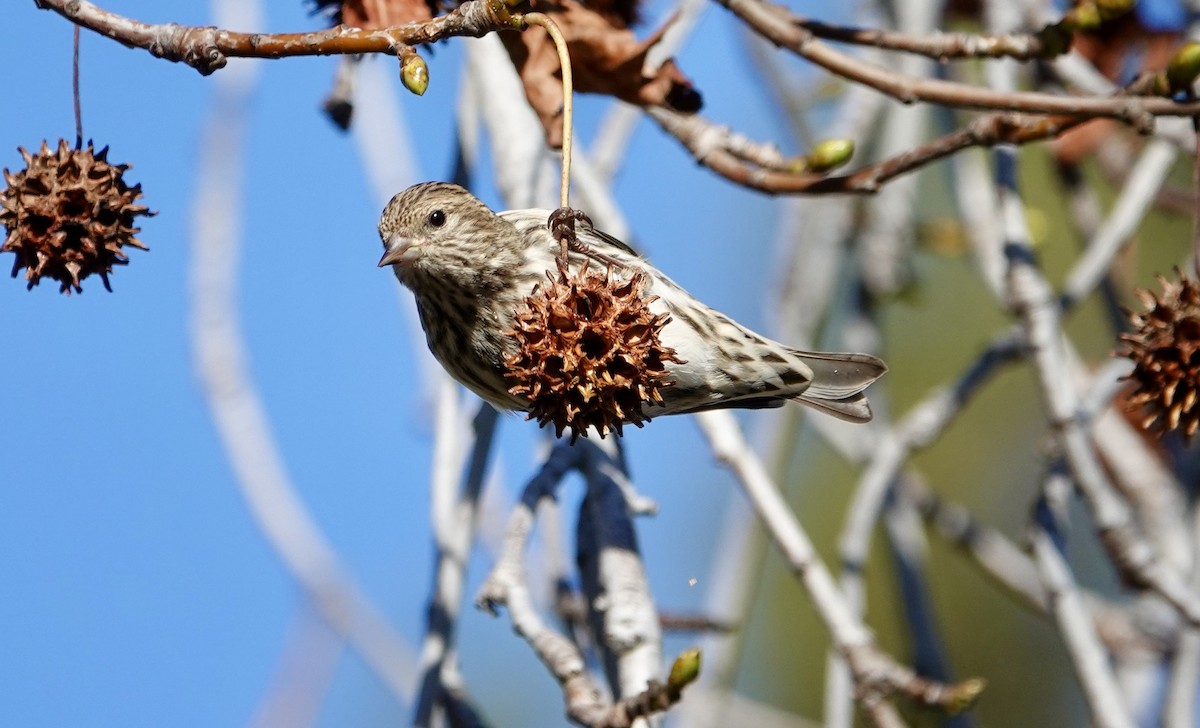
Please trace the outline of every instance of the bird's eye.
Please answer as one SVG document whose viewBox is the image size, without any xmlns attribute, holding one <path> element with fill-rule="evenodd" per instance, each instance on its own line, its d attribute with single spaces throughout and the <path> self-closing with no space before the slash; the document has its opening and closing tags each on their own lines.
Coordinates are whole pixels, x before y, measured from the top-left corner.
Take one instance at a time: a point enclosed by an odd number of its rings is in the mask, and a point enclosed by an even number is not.
<svg viewBox="0 0 1200 728">
<path fill-rule="evenodd" d="M 444 225 L 446 221 L 446 214 L 441 210 L 436 210 L 431 213 L 430 214 L 428 219 L 430 224 L 435 227 L 440 227 Z"/>
</svg>

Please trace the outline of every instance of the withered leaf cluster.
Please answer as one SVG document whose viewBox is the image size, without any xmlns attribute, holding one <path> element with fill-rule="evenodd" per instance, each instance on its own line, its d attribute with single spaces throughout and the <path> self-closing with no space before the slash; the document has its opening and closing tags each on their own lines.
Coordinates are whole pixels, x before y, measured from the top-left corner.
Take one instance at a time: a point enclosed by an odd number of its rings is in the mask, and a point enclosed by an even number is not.
<svg viewBox="0 0 1200 728">
<path fill-rule="evenodd" d="M 530 400 L 529 419 L 536 419 L 541 427 L 553 423 L 557 437 L 570 427 L 573 440 L 593 426 L 603 438 L 611 429 L 620 434 L 625 421 L 640 427 L 648 419 L 642 405 L 662 402 L 662 389 L 668 386 L 666 364 L 679 361 L 673 349 L 662 344 L 660 334 L 670 316 L 652 313 L 648 307 L 656 298 L 643 295 L 647 280 L 640 272 L 625 280 L 614 279 L 611 268 L 605 273 L 590 271 L 586 265 L 575 274 L 547 273 L 548 284 L 537 286 L 517 312 L 511 336 L 518 342 L 518 352 L 505 358 L 506 376 L 511 384 L 510 393 Z"/>
<path fill-rule="evenodd" d="M 631 6 L 579 2 L 575 0 L 556 0 L 538 4 L 538 9 L 552 17 L 559 26 L 566 40 L 571 59 L 575 91 L 609 95 L 638 106 L 666 105 L 679 111 L 690 113 L 701 109 L 701 97 L 673 60 L 668 59 L 655 69 L 645 67 L 647 52 L 662 39 L 670 21 L 640 42 L 630 28 L 632 17 Z M 522 81 L 527 97 L 542 123 L 549 145 L 558 147 L 562 141 L 562 104 L 561 69 L 553 41 L 542 28 L 531 28 L 519 34 L 505 34 L 501 36 Z"/>
<path fill-rule="evenodd" d="M 357 27 L 385 27 L 402 24 L 408 22 L 430 20 L 439 10 L 437 0 L 348 0 L 342 3 L 341 14 L 345 24 Z"/>
<path fill-rule="evenodd" d="M 575 91 L 610 95 L 639 106 L 665 105 L 683 113 L 699 111 L 702 97 L 672 59 L 654 68 L 646 67 L 647 52 L 662 39 L 668 24 L 639 41 L 631 28 L 638 18 L 635 0 L 602 0 L 584 3 L 573 0 L 537 1 L 535 9 L 552 17 L 565 36 L 572 63 Z M 523 32 L 500 34 L 519 74 L 529 100 L 543 125 L 548 144 L 556 147 L 562 144 L 562 105 L 561 69 L 554 43 L 543 29 L 534 27 Z M 446 3 L 433 0 L 317 0 L 318 9 L 329 12 L 335 20 L 357 27 L 385 27 L 412 21 L 424 21 L 445 10 Z"/>
<path fill-rule="evenodd" d="M 92 274 L 98 274 L 110 291 L 108 276 L 114 266 L 127 264 L 124 246 L 147 249 L 135 236 L 140 230 L 136 225 L 136 217 L 155 214 L 136 202 L 142 195 L 140 185 L 129 186 L 122 177 L 129 165 L 113 165 L 107 162 L 107 147 L 96 152 L 91 144 L 82 150 L 72 148 L 62 139 L 53 151 L 44 141 L 36 156 L 20 148 L 27 168 L 16 173 L 2 170 L 6 187 L 0 195 L 0 222 L 7 230 L 0 252 L 14 252 L 13 277 L 23 268 L 30 289 L 44 277 L 59 281 L 61 292 L 82 292 L 80 282 Z"/>
<path fill-rule="evenodd" d="M 1163 289 L 1162 295 L 1146 290 L 1136 290 L 1137 295 L 1147 309 L 1139 313 L 1132 312 L 1128 315 L 1136 331 L 1120 335 L 1127 348 L 1121 354 L 1133 360 L 1136 367 L 1128 377 L 1138 386 L 1128 401 L 1133 406 L 1144 406 L 1147 412 L 1140 424 L 1145 429 L 1157 429 L 1160 434 L 1180 429 L 1189 439 L 1200 426 L 1200 409 L 1197 405 L 1200 386 L 1200 285 L 1176 272 L 1177 280 L 1169 280 L 1161 276 L 1156 277 Z"/>
</svg>

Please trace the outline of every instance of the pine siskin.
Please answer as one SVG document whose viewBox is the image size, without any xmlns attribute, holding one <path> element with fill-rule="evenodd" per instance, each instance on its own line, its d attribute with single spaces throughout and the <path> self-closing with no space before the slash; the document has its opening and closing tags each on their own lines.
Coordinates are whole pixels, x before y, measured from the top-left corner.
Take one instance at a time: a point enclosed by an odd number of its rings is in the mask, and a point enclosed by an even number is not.
<svg viewBox="0 0 1200 728">
<path fill-rule="evenodd" d="M 456 184 L 430 182 L 416 185 L 393 197 L 383 213 L 378 227 L 385 250 L 379 266 L 392 265 L 398 280 L 415 294 L 421 321 L 432 353 L 455 379 L 500 410 L 528 410 L 530 402 L 509 393 L 504 361 L 517 347 L 510 335 L 516 312 L 535 286 L 546 283 L 546 272 L 555 270 L 560 245 L 547 227 L 548 211 L 535 209 L 494 213 L 471 193 Z M 725 408 L 757 408 L 781 406 L 786 400 L 796 400 L 844 420 L 866 423 L 872 415 L 863 391 L 887 370 L 883 362 L 868 354 L 803 352 L 784 346 L 746 328 L 695 299 L 622 242 L 581 221 L 577 231 L 583 250 L 569 254 L 571 269 L 577 269 L 589 259 L 614 265 L 615 276 L 627 278 L 639 271 L 648 277 L 647 295 L 656 297 L 649 310 L 671 316 L 661 331 L 662 344 L 675 350 L 680 361 L 668 361 L 661 404 L 645 404 L 640 417 L 627 418 L 633 422 L 653 416 Z"/>
</svg>

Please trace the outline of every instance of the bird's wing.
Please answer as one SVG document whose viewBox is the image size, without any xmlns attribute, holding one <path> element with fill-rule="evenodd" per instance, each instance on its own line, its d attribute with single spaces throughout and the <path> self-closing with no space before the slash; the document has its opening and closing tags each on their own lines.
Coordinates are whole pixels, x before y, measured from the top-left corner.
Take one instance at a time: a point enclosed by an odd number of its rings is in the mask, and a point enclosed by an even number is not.
<svg viewBox="0 0 1200 728">
<path fill-rule="evenodd" d="M 604 243 L 634 257 L 641 257 L 640 253 L 631 246 L 615 237 L 592 226 L 584 224 L 585 235 L 589 233 L 597 238 Z M 592 240 L 588 240 L 589 244 L 596 245 L 596 241 Z"/>
</svg>

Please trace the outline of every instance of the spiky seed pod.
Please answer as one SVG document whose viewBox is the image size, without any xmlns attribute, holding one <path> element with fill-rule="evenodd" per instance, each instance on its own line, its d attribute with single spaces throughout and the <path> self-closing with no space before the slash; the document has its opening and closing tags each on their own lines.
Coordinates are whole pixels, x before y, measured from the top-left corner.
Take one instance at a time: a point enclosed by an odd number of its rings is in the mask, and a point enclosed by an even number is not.
<svg viewBox="0 0 1200 728">
<path fill-rule="evenodd" d="M 506 377 L 511 385 L 509 393 L 529 400 L 528 417 L 543 426 L 553 423 L 557 437 L 568 427 L 572 429 L 572 441 L 593 426 L 603 438 L 612 429 L 621 434 L 625 421 L 640 427 L 649 419 L 643 412 L 643 404 L 662 403 L 661 390 L 669 385 L 665 364 L 679 361 L 673 349 L 662 344 L 659 334 L 670 319 L 667 314 L 653 314 L 648 307 L 657 297 L 643 295 L 648 280 L 640 271 L 626 280 L 614 279 L 611 267 L 603 274 L 584 265 L 576 274 L 547 272 L 548 284 L 536 286 L 517 311 L 510 335 L 517 339 L 518 351 L 505 358 Z"/>
<path fill-rule="evenodd" d="M 1127 348 L 1119 353 L 1133 360 L 1136 366 L 1128 378 L 1138 385 L 1129 400 L 1131 406 L 1145 406 L 1148 411 L 1140 424 L 1145 429 L 1157 428 L 1160 434 L 1178 429 L 1190 438 L 1200 426 L 1200 409 L 1197 405 L 1200 386 L 1200 286 L 1185 277 L 1176 269 L 1176 280 L 1168 280 L 1160 275 L 1156 277 L 1163 290 L 1161 295 L 1140 289 L 1135 292 L 1147 309 L 1140 313 L 1128 313 L 1135 332 L 1120 335 Z"/>
<path fill-rule="evenodd" d="M 30 290 L 44 277 L 59 281 L 61 293 L 82 292 L 80 282 L 93 273 L 100 275 L 106 289 L 112 291 L 107 277 L 114 266 L 127 264 L 124 246 L 148 249 L 134 237 L 141 229 L 135 226 L 137 217 L 154 215 L 146 207 L 135 203 L 142 195 L 140 185 L 128 186 L 122 177 L 129 165 L 113 165 L 107 162 L 107 147 L 95 152 L 90 141 L 86 149 L 72 149 L 65 140 L 61 140 L 53 152 L 44 140 L 36 156 L 19 147 L 26 169 L 13 174 L 6 168 L 3 173 L 6 186 L 0 197 L 0 220 L 7 233 L 0 252 L 14 252 L 13 278 L 23 267 Z"/>
</svg>

